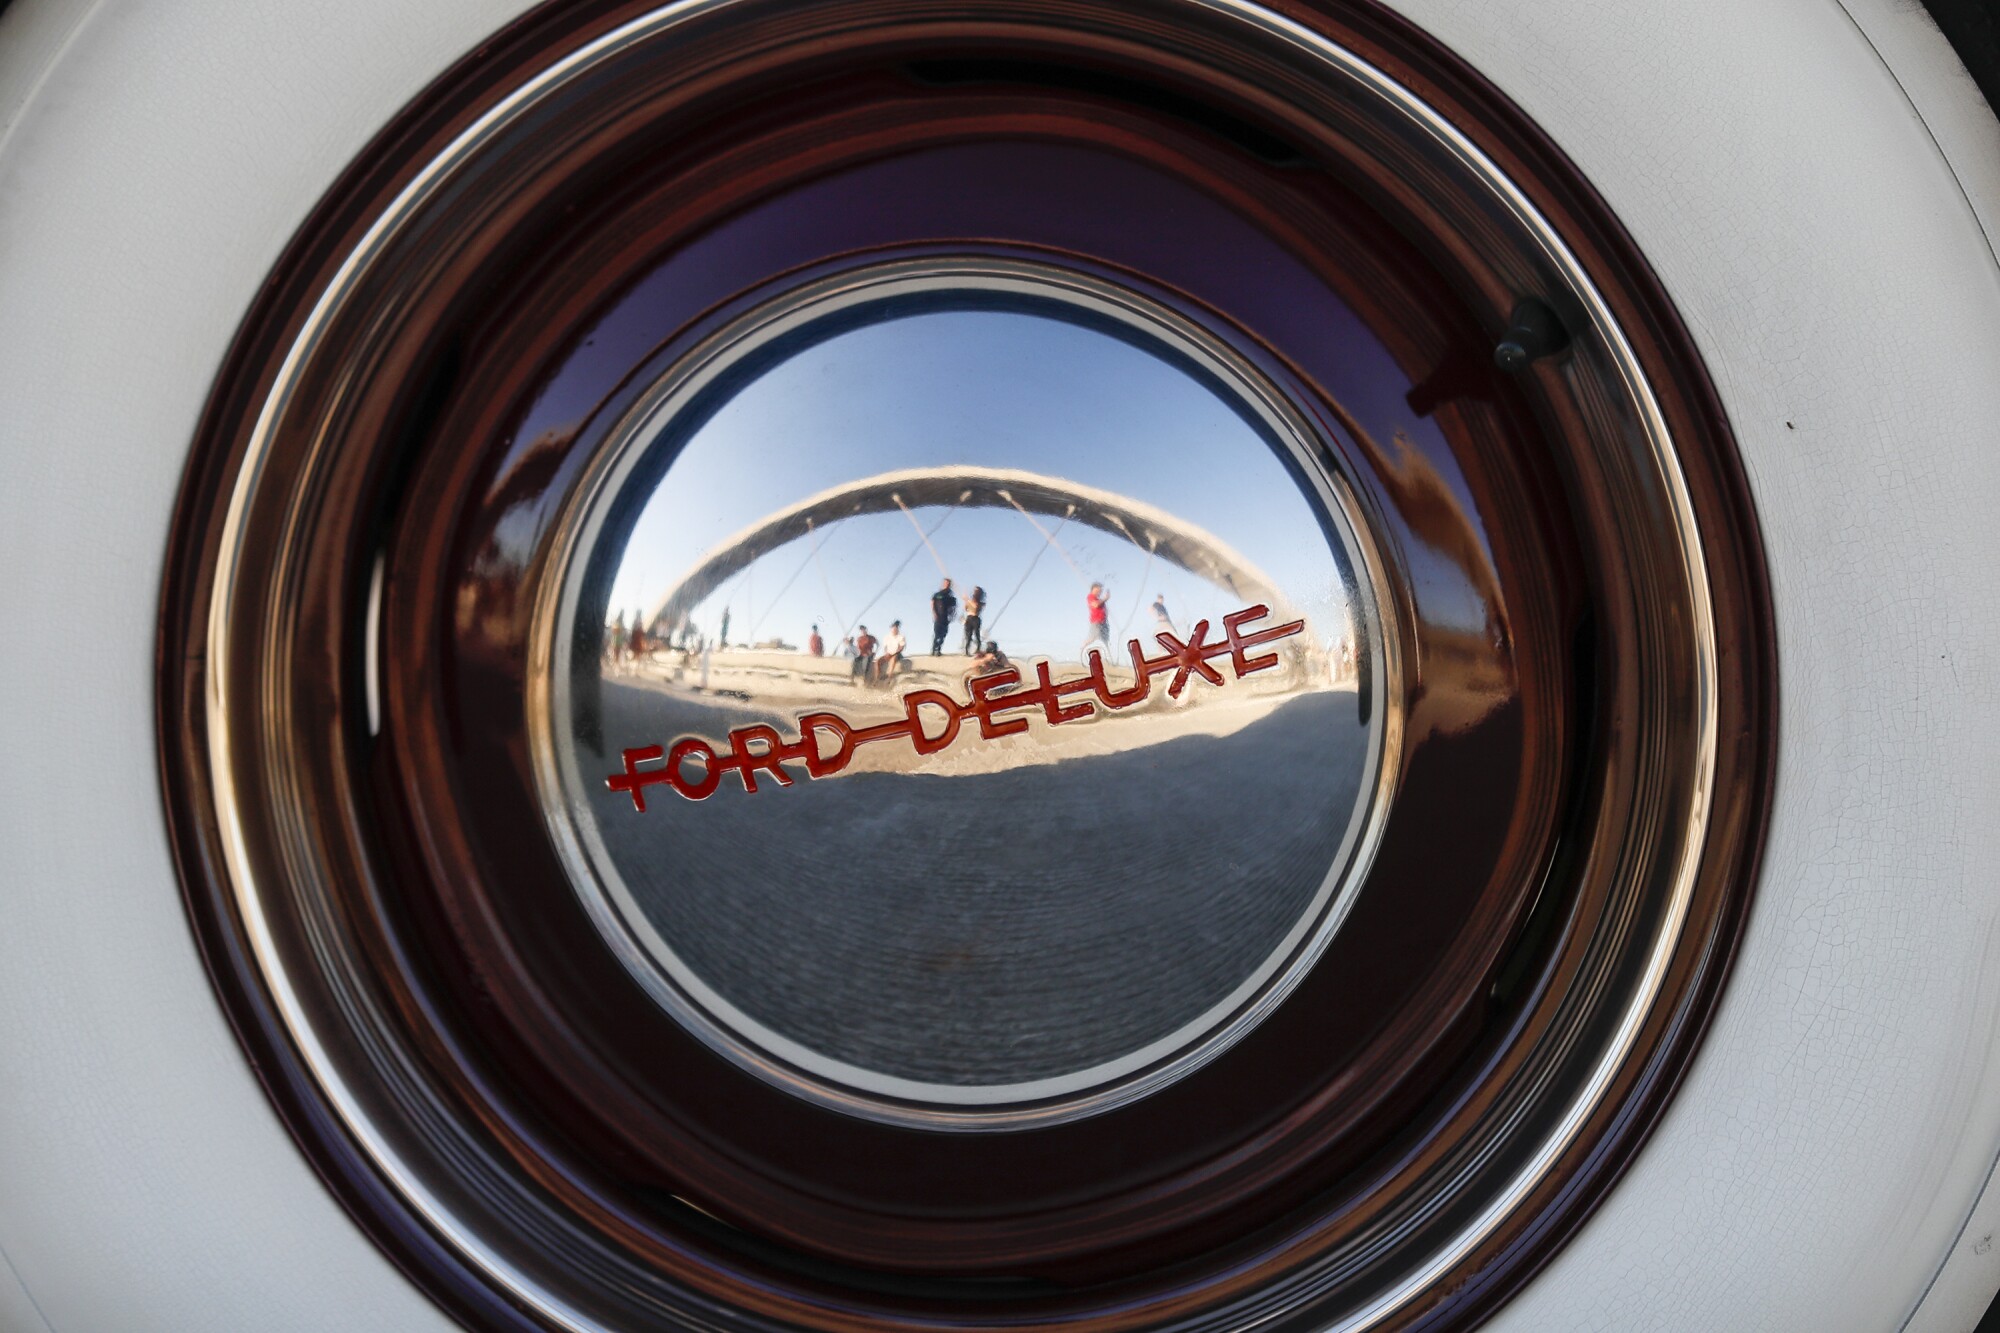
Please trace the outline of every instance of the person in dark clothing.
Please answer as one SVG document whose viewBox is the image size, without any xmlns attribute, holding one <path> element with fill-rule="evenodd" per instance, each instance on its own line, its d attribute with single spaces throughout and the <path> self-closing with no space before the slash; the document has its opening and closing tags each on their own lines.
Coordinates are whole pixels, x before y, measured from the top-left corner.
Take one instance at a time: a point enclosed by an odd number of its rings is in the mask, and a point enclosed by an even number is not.
<svg viewBox="0 0 2000 1333">
<path fill-rule="evenodd" d="M 982 619 L 986 596 L 983 587 L 975 585 L 965 601 L 964 620 L 963 652 L 967 655 L 975 655 L 981 648 Z"/>
<path fill-rule="evenodd" d="M 975 678 L 996 673 L 1008 667 L 1011 661 L 997 643 L 989 641 L 983 645 L 970 667 L 962 673 L 962 679 L 968 685 Z"/>
<path fill-rule="evenodd" d="M 942 580 L 941 588 L 931 597 L 931 606 L 933 613 L 933 636 L 931 656 L 941 655 L 943 645 L 957 606 L 958 600 L 952 590 L 952 580 L 947 577 Z"/>
</svg>

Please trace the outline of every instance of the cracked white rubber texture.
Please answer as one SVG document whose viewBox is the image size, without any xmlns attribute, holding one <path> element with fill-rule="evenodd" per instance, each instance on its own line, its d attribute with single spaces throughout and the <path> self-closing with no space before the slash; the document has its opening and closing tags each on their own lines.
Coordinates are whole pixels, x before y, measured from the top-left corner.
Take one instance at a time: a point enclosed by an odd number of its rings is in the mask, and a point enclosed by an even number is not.
<svg viewBox="0 0 2000 1333">
<path fill-rule="evenodd" d="M 2000 218 L 1992 167 L 1958 159 L 1993 140 L 1951 57 L 1893 0 L 1650 0 L 1621 3 L 1401 0 L 1402 6 L 1516 98 L 1582 166 L 1648 252 L 1707 356 L 1742 446 L 1770 549 L 1782 658 L 1781 765 L 1764 881 L 1736 972 L 1709 1041 L 1655 1139 L 1579 1238 L 1496 1321 L 1503 1330 L 1896 1329 L 1924 1299 L 1914 1328 L 1970 1328 L 2000 1272 L 1966 1221 L 2000 1146 L 2000 898 L 1992 871 L 2000 837 L 2000 577 L 2000 273 L 1974 211 Z M 199 407 L 234 328 L 283 244 L 339 170 L 397 108 L 519 5 L 361 0 L 338 11 L 246 0 L 80 6 L 17 0 L 0 27 L 0 364 L 0 1091 L 0 1318 L 60 1332 L 437 1329 L 448 1323 L 378 1254 L 321 1187 L 268 1107 L 208 989 L 174 885 L 151 756 L 154 617 L 169 514 Z"/>
<path fill-rule="evenodd" d="M 2000 678 L 2000 273 L 1960 180 L 1873 45 L 1832 0 L 1474 6 L 1416 0 L 1401 6 L 1471 60 L 1551 132 L 1620 214 L 1674 297 L 1712 371 L 1739 441 L 1764 528 L 1779 635 L 1781 712 L 1778 781 L 1762 880 L 1740 956 L 1711 1033 L 1655 1138 L 1582 1233 L 1493 1325 L 1503 1330 L 1891 1330 L 1902 1326 L 1953 1245 L 2000 1143 L 2000 885 L 1993 876 L 2000 843 Z M 1918 87 L 1965 75 L 1945 60 L 1899 74 Z"/>
<path fill-rule="evenodd" d="M 52 1333 L 349 1333 L 453 1327 L 373 1246 L 320 1184 L 264 1098 L 207 985 L 171 867 L 154 760 L 152 647 L 169 517 L 197 416 L 224 351 L 263 277 L 320 194 L 390 115 L 507 14 L 501 6 L 427 0 L 420 4 L 104 3 L 76 26 L 76 9 L 21 0 L 0 21 L 5 74 L 39 81 L 0 155 L 0 649 L 0 1249 Z M 36 71 L 26 55 L 54 51 L 54 67 Z"/>
</svg>

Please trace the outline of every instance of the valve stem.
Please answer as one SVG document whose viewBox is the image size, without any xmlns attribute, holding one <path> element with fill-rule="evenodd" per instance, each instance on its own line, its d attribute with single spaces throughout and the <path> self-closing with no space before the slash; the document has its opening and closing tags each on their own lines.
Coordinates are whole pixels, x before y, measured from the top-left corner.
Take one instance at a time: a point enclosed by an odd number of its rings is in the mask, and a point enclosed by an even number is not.
<svg viewBox="0 0 2000 1333">
<path fill-rule="evenodd" d="M 1514 308 L 1508 329 L 1495 348 L 1494 360 L 1499 369 L 1516 374 L 1534 361 L 1562 350 L 1569 345 L 1570 336 L 1556 312 L 1545 303 L 1533 297 L 1523 297 Z"/>
</svg>

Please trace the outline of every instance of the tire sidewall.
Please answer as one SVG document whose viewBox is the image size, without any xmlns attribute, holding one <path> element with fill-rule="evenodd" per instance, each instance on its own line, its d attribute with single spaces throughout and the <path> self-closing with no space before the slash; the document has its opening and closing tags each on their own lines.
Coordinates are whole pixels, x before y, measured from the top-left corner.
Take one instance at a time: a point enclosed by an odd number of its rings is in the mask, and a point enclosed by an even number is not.
<svg viewBox="0 0 2000 1333">
<path fill-rule="evenodd" d="M 2000 463 L 2000 265 L 1945 151 L 1878 50 L 1836 4 L 1585 6 L 1409 0 L 1398 6 L 1495 81 L 1572 156 L 1646 252 L 1705 356 L 1738 438 L 1766 540 L 1781 659 L 1780 763 L 1762 881 L 1728 991 L 1684 1088 L 1625 1180 L 1547 1271 L 1495 1320 L 1500 1328 L 1884 1328 L 1983 1280 L 1976 1269 L 1936 1282 L 2000 1146 L 2000 970 L 1995 970 L 1995 743 L 2000 737 L 1991 569 L 2000 555 Z M 169 520 L 194 423 L 242 313 L 312 205 L 391 114 L 520 7 L 447 0 L 415 8 L 368 0 L 337 15 L 247 3 L 122 10 L 21 1 L 0 22 L 0 266 L 0 511 L 14 632 L 0 639 L 8 881 L 0 940 L 0 1250 L 50 1328 L 425 1328 L 446 1324 L 324 1193 L 271 1110 L 210 992 L 181 908 L 150 759 L 156 609 Z"/>
</svg>

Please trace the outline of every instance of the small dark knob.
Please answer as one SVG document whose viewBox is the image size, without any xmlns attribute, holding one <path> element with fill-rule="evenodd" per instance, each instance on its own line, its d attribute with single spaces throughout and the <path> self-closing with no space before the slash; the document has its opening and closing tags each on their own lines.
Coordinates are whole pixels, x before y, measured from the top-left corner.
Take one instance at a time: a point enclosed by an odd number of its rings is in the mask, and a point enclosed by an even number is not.
<svg viewBox="0 0 2000 1333">
<path fill-rule="evenodd" d="M 1494 361 L 1499 368 L 1511 373 L 1523 370 L 1533 361 L 1560 351 L 1569 345 L 1570 336 L 1556 312 L 1540 300 L 1530 297 L 1519 300 L 1512 313 L 1509 328 L 1495 348 Z"/>
</svg>

